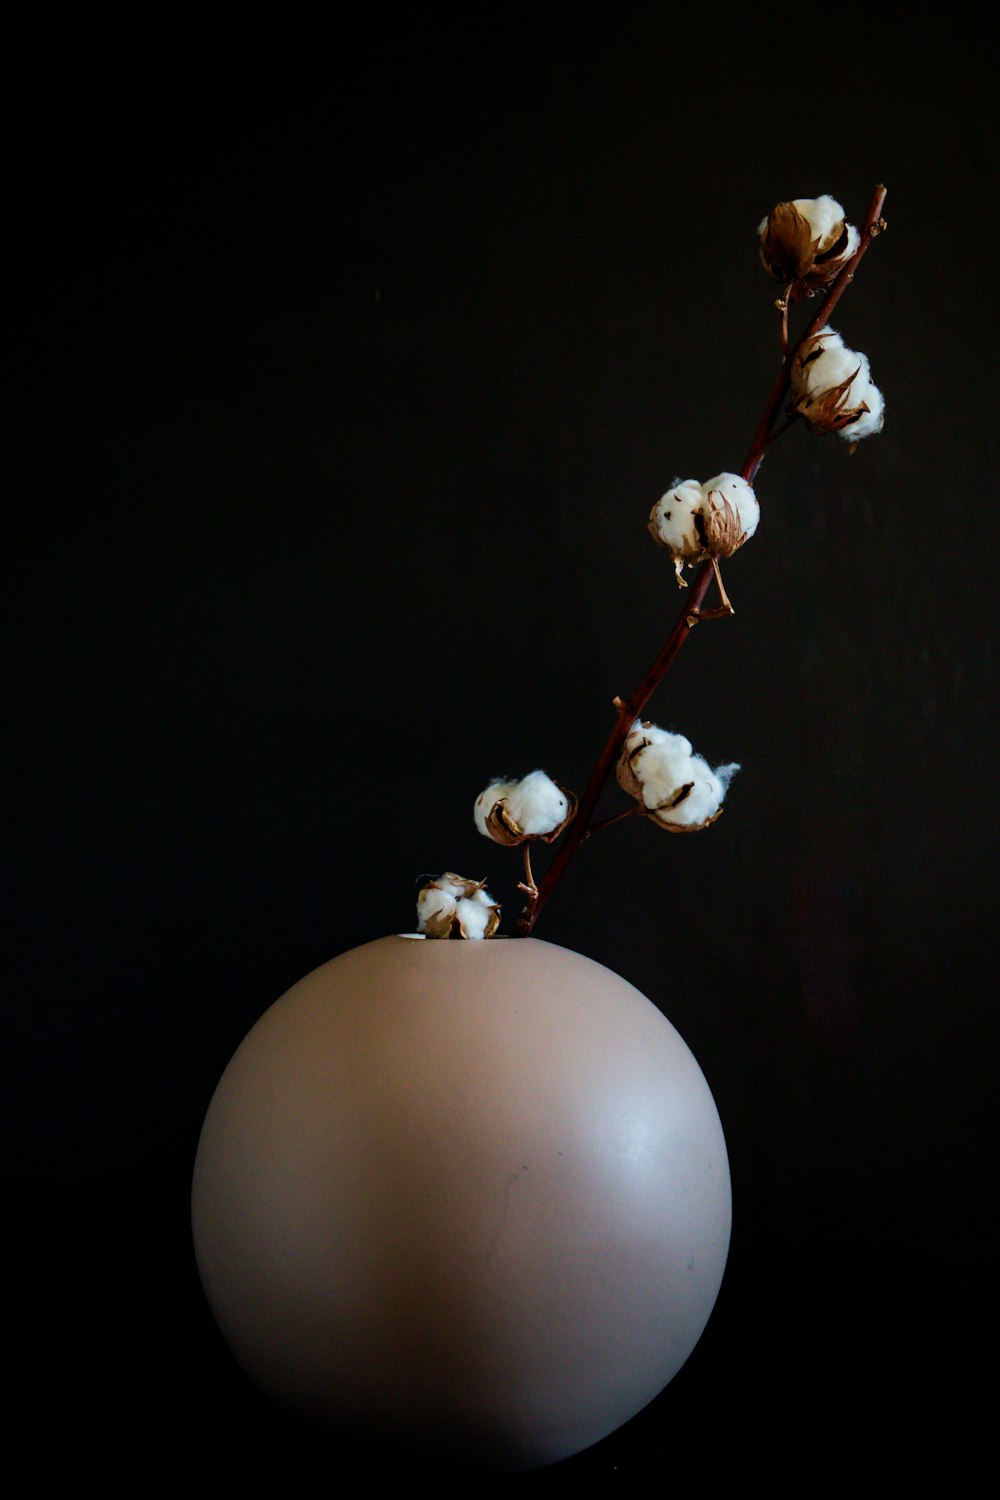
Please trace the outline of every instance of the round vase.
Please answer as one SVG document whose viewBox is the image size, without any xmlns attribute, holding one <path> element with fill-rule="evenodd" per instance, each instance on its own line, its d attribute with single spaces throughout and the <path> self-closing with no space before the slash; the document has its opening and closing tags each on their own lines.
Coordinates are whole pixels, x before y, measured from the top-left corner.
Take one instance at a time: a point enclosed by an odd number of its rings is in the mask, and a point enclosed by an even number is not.
<svg viewBox="0 0 1000 1500">
<path fill-rule="evenodd" d="M 244 1039 L 218 1085 L 204 1123 L 193 1176 L 193 1231 L 199 1271 L 213 1315 L 241 1367 L 276 1401 L 302 1415 L 401 1451 L 478 1469 L 525 1469 L 554 1462 L 597 1442 L 646 1405 L 677 1372 L 702 1334 L 721 1284 L 730 1237 L 731 1195 L 725 1140 L 711 1092 L 689 1048 L 661 1013 L 622 977 L 575 953 L 536 939 L 449 943 L 395 935 L 353 949 L 307 975 L 272 1006 Z"/>
</svg>

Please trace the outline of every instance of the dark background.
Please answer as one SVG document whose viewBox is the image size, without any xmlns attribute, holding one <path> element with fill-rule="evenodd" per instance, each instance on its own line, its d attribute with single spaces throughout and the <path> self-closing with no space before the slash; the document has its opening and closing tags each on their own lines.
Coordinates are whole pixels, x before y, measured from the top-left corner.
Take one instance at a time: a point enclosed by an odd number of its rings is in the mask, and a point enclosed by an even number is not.
<svg viewBox="0 0 1000 1500">
<path fill-rule="evenodd" d="M 14 1120 L 5 1166 L 21 1438 L 48 1474 L 93 1474 L 132 1493 L 137 1474 L 215 1472 L 243 1485 L 341 1480 L 347 1458 L 273 1414 L 236 1372 L 203 1303 L 190 1247 L 187 1195 L 201 1119 L 229 1055 L 263 1010 L 299 976 L 345 948 L 411 925 L 417 877 L 449 867 L 488 877 L 513 916 L 517 860 L 475 834 L 470 804 L 490 776 L 541 767 L 581 791 L 619 694 L 632 690 L 679 608 L 669 560 L 645 535 L 647 510 L 674 478 L 739 468 L 777 366 L 773 286 L 757 266 L 755 226 L 776 200 L 833 192 L 857 221 L 882 180 L 889 222 L 836 319 L 887 395 L 886 431 L 857 450 L 794 429 L 760 472 L 761 528 L 725 571 L 737 618 L 698 629 L 651 709 L 713 761 L 743 762 L 718 827 L 683 841 L 631 822 L 582 851 L 537 932 L 618 970 L 662 1007 L 694 1050 L 714 1091 L 730 1145 L 736 1218 L 728 1273 L 710 1328 L 674 1383 L 629 1427 L 560 1468 L 510 1481 L 509 1490 L 748 1479 L 808 1493 L 833 1472 L 899 1479 L 943 1463 L 959 1488 L 986 1421 L 977 1358 L 989 1346 L 995 1249 L 989 1224 L 995 1065 L 995 270 L 994 103 L 959 11 L 946 36 L 872 30 L 827 11 L 814 25 L 709 12 L 680 26 L 654 6 L 553 6 L 356 20 L 332 37 L 255 10 L 192 30 L 37 29 L 14 48 L 13 323 L 13 536 L 8 558 L 12 949 L 6 1095 Z"/>
</svg>

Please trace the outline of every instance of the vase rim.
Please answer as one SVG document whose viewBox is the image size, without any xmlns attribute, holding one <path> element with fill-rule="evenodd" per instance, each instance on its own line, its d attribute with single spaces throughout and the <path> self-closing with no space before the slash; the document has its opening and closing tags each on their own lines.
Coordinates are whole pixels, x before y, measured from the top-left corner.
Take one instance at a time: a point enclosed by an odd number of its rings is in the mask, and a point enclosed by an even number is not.
<svg viewBox="0 0 1000 1500">
<path fill-rule="evenodd" d="M 457 940 L 452 946 L 464 946 L 468 945 L 476 947 L 481 946 L 501 940 L 508 940 L 509 934 L 495 933 L 492 938 L 477 940 Z M 401 932 L 390 935 L 403 940 L 413 940 L 428 941 L 426 934 L 417 932 Z M 451 939 L 438 939 L 437 941 L 451 942 Z"/>
</svg>

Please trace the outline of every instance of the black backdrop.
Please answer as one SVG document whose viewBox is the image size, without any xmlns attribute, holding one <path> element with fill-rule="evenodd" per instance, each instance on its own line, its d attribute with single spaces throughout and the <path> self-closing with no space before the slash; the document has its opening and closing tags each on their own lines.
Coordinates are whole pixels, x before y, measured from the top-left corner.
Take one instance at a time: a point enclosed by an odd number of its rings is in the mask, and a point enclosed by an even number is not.
<svg viewBox="0 0 1000 1500">
<path fill-rule="evenodd" d="M 837 21 L 773 28 L 720 12 L 678 28 L 653 7 L 548 6 L 460 17 L 446 8 L 352 25 L 334 41 L 255 11 L 197 31 L 36 33 L 15 48 L 14 393 L 9 769 L 14 928 L 7 1094 L 15 1125 L 6 1163 L 22 1433 L 50 1474 L 99 1475 L 112 1492 L 169 1468 L 300 1487 L 318 1472 L 342 1480 L 345 1455 L 294 1431 L 242 1382 L 204 1308 L 190 1249 L 187 1192 L 200 1123 L 217 1078 L 244 1032 L 288 984 L 340 950 L 411 924 L 416 877 L 448 866 L 483 875 L 514 910 L 515 861 L 474 833 L 470 802 L 489 776 L 543 766 L 579 791 L 608 726 L 610 698 L 633 687 L 678 608 L 668 560 L 645 536 L 647 509 L 674 477 L 739 467 L 775 370 L 774 288 L 756 265 L 755 225 L 774 200 L 832 191 L 857 219 L 881 179 L 890 230 L 868 257 L 837 321 L 887 394 L 886 432 L 857 450 L 793 430 L 763 466 L 759 534 L 726 570 L 737 618 L 697 630 L 652 708 L 714 761 L 742 761 L 725 817 L 708 835 L 677 841 L 630 823 L 584 850 L 538 930 L 619 970 L 665 1010 L 703 1064 L 728 1134 L 736 1203 L 730 1267 L 711 1326 L 680 1376 L 643 1415 L 592 1451 L 509 1489 L 746 1478 L 809 1494 L 833 1468 L 897 1476 L 970 1459 L 983 1415 L 976 1370 L 995 1264 L 987 1216 L 993 1109 L 995 386 L 990 338 L 997 212 L 989 191 L 996 112 L 961 23 L 943 39 Z"/>
</svg>

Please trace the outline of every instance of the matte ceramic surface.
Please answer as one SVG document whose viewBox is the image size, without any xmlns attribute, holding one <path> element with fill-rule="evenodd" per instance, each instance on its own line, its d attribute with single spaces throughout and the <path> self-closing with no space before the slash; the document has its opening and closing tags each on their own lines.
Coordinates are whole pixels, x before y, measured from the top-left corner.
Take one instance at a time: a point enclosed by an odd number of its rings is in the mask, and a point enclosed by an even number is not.
<svg viewBox="0 0 1000 1500">
<path fill-rule="evenodd" d="M 584 957 L 536 939 L 451 942 L 388 937 L 352 950 L 311 973 L 272 1006 L 239 1047 L 211 1102 L 199 1146 L 192 1191 L 195 1246 L 203 1284 L 219 1326 L 241 1365 L 276 1400 L 310 1417 L 373 1432 L 396 1448 L 419 1447 L 477 1465 L 523 1468 L 551 1462 L 592 1444 L 636 1413 L 672 1378 L 699 1339 L 718 1294 L 728 1249 L 732 1203 L 725 1141 L 711 1093 L 690 1050 L 662 1014 L 626 981 Z"/>
</svg>

